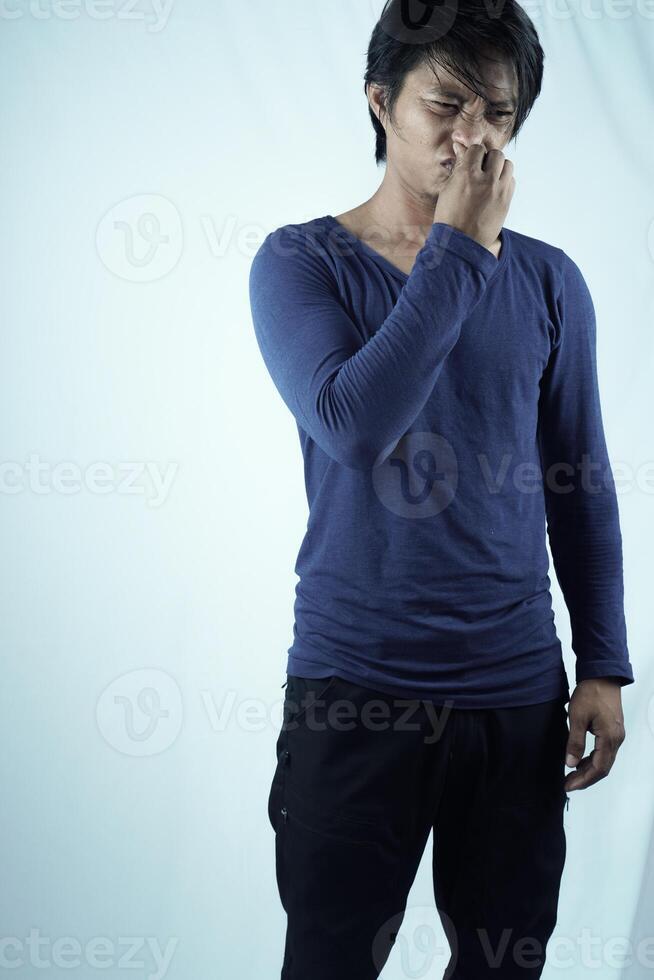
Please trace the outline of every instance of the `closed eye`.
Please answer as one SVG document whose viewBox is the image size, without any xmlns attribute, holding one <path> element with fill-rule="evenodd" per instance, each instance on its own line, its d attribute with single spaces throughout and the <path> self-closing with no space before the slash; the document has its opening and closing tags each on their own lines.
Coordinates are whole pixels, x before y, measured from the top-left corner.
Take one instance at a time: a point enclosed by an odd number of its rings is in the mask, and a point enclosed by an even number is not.
<svg viewBox="0 0 654 980">
<path fill-rule="evenodd" d="M 435 100 L 431 100 L 430 104 L 445 108 L 459 109 L 456 104 L 445 103 Z M 491 110 L 492 114 L 498 116 L 510 116 L 513 114 L 511 111 L 495 110 Z"/>
</svg>

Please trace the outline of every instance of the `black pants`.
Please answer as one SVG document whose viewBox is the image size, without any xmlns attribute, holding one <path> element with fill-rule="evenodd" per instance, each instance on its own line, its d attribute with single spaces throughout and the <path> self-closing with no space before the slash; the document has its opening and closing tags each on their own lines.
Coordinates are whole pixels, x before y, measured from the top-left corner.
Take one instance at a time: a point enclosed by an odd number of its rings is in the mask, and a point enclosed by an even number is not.
<svg viewBox="0 0 654 980">
<path fill-rule="evenodd" d="M 446 980 L 539 978 L 545 962 L 545 946 L 556 922 L 559 887 L 567 850 L 564 828 L 564 754 L 568 731 L 565 701 L 558 700 L 514 708 L 460 709 L 392 696 L 353 684 L 337 676 L 312 680 L 288 676 L 283 721 L 276 748 L 277 762 L 269 795 L 268 814 L 274 830 L 277 884 L 288 922 L 281 980 L 375 980 L 381 971 L 400 930 L 408 898 L 430 831 L 434 831 L 433 874 L 435 904 L 449 944 Z"/>
</svg>

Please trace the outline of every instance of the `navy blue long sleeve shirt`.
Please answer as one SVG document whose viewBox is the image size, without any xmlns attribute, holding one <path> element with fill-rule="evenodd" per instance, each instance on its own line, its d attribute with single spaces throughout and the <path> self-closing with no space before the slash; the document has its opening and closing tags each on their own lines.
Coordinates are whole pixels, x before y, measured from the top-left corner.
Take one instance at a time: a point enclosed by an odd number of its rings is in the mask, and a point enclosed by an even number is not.
<svg viewBox="0 0 654 980">
<path fill-rule="evenodd" d="M 581 271 L 564 250 L 503 227 L 499 259 L 472 238 L 444 223 L 434 223 L 409 276 L 328 215 L 309 222 L 282 226 L 267 236 L 252 262 L 249 281 L 252 316 L 258 345 L 275 387 L 296 420 L 303 459 L 309 518 L 297 559 L 293 636 L 286 665 L 287 673 L 316 678 L 332 675 L 391 694 L 465 708 L 518 706 L 570 695 L 551 599 L 546 533 L 570 618 L 577 679 L 609 676 L 633 684 L 624 619 L 622 545 L 616 494 L 604 436 L 597 375 L 595 310 Z"/>
</svg>

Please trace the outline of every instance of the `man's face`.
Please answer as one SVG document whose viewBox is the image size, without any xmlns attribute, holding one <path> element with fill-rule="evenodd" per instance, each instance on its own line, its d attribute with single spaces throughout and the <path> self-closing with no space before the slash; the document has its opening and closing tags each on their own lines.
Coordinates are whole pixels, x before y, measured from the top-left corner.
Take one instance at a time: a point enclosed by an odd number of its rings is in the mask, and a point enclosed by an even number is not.
<svg viewBox="0 0 654 980">
<path fill-rule="evenodd" d="M 420 198 L 435 200 L 450 175 L 451 169 L 444 166 L 442 162 L 454 159 L 453 141 L 457 140 L 465 146 L 475 143 L 482 143 L 487 150 L 504 148 L 510 139 L 514 124 L 517 92 L 511 64 L 483 61 L 484 69 L 483 79 L 487 86 L 489 104 L 440 66 L 437 77 L 429 65 L 423 64 L 407 75 L 394 111 L 394 128 L 382 114 L 387 137 L 387 167 Z"/>
</svg>

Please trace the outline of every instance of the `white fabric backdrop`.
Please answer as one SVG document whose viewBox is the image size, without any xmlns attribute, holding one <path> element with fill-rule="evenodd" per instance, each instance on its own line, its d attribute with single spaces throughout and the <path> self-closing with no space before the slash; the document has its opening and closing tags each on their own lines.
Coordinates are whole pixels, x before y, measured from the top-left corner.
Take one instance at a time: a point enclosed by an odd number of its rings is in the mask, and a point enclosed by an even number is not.
<svg viewBox="0 0 654 980">
<path fill-rule="evenodd" d="M 251 327 L 247 290 L 249 264 L 264 234 L 282 224 L 346 210 L 367 199 L 380 182 L 362 85 L 365 50 L 382 0 L 211 2 L 207 0 L 142 0 L 141 4 L 7 0 L 0 13 L 2 236 L 2 564 L 3 890 L 4 956 L 31 971 L 30 930 L 39 930 L 51 976 L 90 975 L 94 937 L 104 938 L 105 976 L 119 976 L 131 936 L 142 976 L 259 978 L 278 976 L 285 922 L 274 879 L 273 838 L 266 811 L 292 621 L 293 567 L 307 515 L 296 427 L 265 372 Z M 654 721 L 651 595 L 654 541 L 651 406 L 654 239 L 653 160 L 654 11 L 651 0 L 530 3 L 547 55 L 544 91 L 510 155 L 519 178 L 507 225 L 565 249 L 583 269 L 598 314 L 598 355 L 606 433 L 620 495 L 629 644 L 637 682 L 623 693 L 627 737 L 610 777 L 572 798 L 566 817 L 568 856 L 546 977 L 643 980 L 654 975 Z M 383 978 L 440 977 L 446 955 L 425 964 L 414 938 L 421 921 L 442 941 L 431 890 L 429 845 L 411 894 L 403 934 Z M 556 620 L 574 680 L 567 617 L 555 583 Z"/>
</svg>

